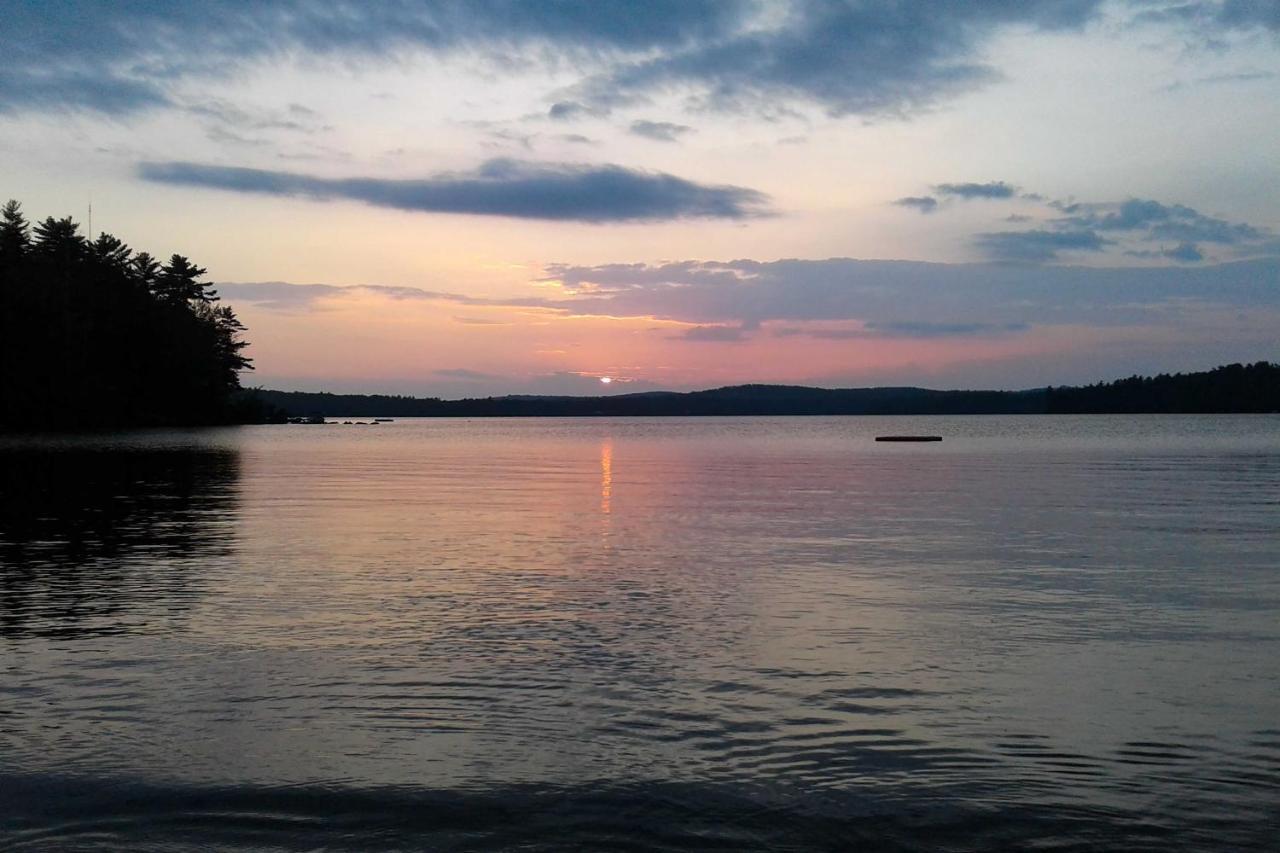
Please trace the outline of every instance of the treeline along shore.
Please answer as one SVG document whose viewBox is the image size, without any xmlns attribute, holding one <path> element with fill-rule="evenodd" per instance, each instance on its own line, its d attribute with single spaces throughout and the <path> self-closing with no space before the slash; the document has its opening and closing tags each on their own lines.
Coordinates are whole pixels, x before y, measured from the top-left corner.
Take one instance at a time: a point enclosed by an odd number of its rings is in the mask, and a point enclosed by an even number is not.
<svg viewBox="0 0 1280 853">
<path fill-rule="evenodd" d="M 151 425 L 193 425 L 261 420 L 268 416 L 256 397 L 239 394 L 239 374 L 252 366 L 243 354 L 242 326 L 230 306 L 220 305 L 216 291 L 200 281 L 206 271 L 177 253 L 163 263 L 145 252 L 136 252 L 109 233 L 88 240 L 70 218 L 49 218 L 31 225 L 15 200 L 0 208 L 0 428 L 15 430 L 73 429 Z"/>
<path fill-rule="evenodd" d="M 69 217 L 30 223 L 15 200 L 0 208 L 0 430 L 23 431 L 276 422 L 297 418 L 358 416 L 387 417 L 841 415 L 1280 412 L 1280 365 L 1264 362 L 1226 365 L 1206 372 L 1131 378 L 1082 387 L 1055 387 L 1018 391 L 943 391 L 913 388 L 830 389 L 754 384 L 691 392 L 654 392 L 602 397 L 508 396 L 455 400 L 375 395 L 340 395 L 241 388 L 240 374 L 253 366 L 244 354 L 243 325 L 203 279 L 206 271 L 177 253 L 164 263 L 106 233 L 87 239 Z"/>
<path fill-rule="evenodd" d="M 1280 413 L 1280 365 L 1260 362 L 1248 365 L 1234 364 L 1199 373 L 1136 377 L 1081 387 L 1055 387 L 1018 391 L 942 391 L 908 387 L 892 388 L 836 389 L 770 385 L 745 385 L 685 393 L 655 392 L 602 397 L 510 396 L 455 400 L 379 395 L 358 395 L 258 390 L 253 392 L 268 407 L 295 417 L 518 417 L 557 416 L 672 416 L 1061 414 L 1112 413 Z"/>
</svg>

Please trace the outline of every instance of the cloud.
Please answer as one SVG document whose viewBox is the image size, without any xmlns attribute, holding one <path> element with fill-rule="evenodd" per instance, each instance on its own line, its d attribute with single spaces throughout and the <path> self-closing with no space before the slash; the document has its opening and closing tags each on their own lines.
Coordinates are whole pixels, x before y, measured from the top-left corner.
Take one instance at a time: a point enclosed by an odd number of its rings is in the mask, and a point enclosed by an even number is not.
<svg viewBox="0 0 1280 853">
<path fill-rule="evenodd" d="M 957 197 L 963 199 L 1005 199 L 1012 198 L 1016 192 L 1016 188 L 1002 181 L 984 183 L 949 183 L 939 184 L 934 187 L 934 191 L 941 195 Z"/>
<path fill-rule="evenodd" d="M 1234 222 L 1203 214 L 1187 205 L 1162 203 L 1151 199 L 1130 198 L 1122 202 L 1047 201 L 1047 207 L 1066 215 L 1046 220 L 1031 230 L 977 234 L 973 242 L 989 257 L 1007 261 L 1042 262 L 1057 260 L 1064 251 L 1099 252 L 1116 245 L 1131 257 L 1172 260 L 1184 263 L 1197 262 L 1205 259 L 1197 243 L 1211 243 L 1231 247 L 1236 257 L 1275 255 L 1279 242 L 1271 231 L 1243 222 Z M 1008 222 L 1030 221 L 1029 217 L 1015 214 L 1005 217 Z M 1001 184 L 961 186 L 1009 186 Z M 1170 242 L 1177 244 L 1173 249 L 1166 248 Z"/>
<path fill-rule="evenodd" d="M 632 122 L 629 129 L 632 134 L 657 141 L 668 142 L 678 142 L 680 137 L 695 132 L 694 128 L 686 125 L 664 122 L 657 122 L 645 120 L 637 120 Z"/>
<path fill-rule="evenodd" d="M 1237 245 L 1262 239 L 1264 235 L 1259 229 L 1246 223 L 1232 223 L 1219 219 L 1197 215 L 1186 219 L 1173 219 L 1153 225 L 1150 232 L 1151 238 L 1190 241 L 1198 241 L 1218 243 L 1226 245 Z"/>
<path fill-rule="evenodd" d="M 314 111 L 297 104 L 290 104 L 288 110 L 283 114 L 270 111 L 247 109 L 220 98 L 211 98 L 187 104 L 184 109 L 191 114 L 237 130 L 281 130 L 308 133 L 328 128 L 320 122 L 318 114 Z"/>
<path fill-rule="evenodd" d="M 977 234 L 974 239 L 975 244 L 991 257 L 1005 261 L 1044 262 L 1058 259 L 1062 251 L 1100 252 L 1109 242 L 1093 231 L 1063 231 L 1030 230 L 1018 232 L 992 232 Z"/>
<path fill-rule="evenodd" d="M 278 144 L 259 134 L 272 131 L 282 131 L 292 135 L 293 140 L 318 151 L 325 149 L 311 141 L 316 134 L 333 129 L 322 122 L 318 113 L 299 104 L 289 104 L 285 111 L 276 111 L 242 107 L 220 98 L 207 98 L 185 103 L 181 109 L 202 121 L 207 139 L 218 143 L 260 148 Z M 279 150 L 277 156 L 288 159 L 298 157 Z"/>
<path fill-rule="evenodd" d="M 1171 249 L 1166 250 L 1162 252 L 1162 256 L 1178 261 L 1188 263 L 1196 263 L 1204 260 L 1204 254 L 1194 243 L 1184 242 Z"/>
<path fill-rule="evenodd" d="M 583 100 L 602 102 L 659 89 L 687 87 L 709 108 L 770 110 L 785 102 L 810 102 L 832 115 L 903 115 L 1000 78 L 999 71 L 979 60 L 982 45 L 1006 27 L 1058 30 L 1080 27 L 1092 18 L 1101 4 L 1095 0 L 989 0 L 969 3 L 790 2 L 752 23 L 685 47 L 617 65 L 588 79 L 579 89 Z"/>
<path fill-rule="evenodd" d="M 206 132 L 206 136 L 209 140 L 219 143 L 238 145 L 255 148 L 262 148 L 271 144 L 267 139 L 247 137 L 221 127 L 211 127 Z"/>
<path fill-rule="evenodd" d="M 934 212 L 938 205 L 937 199 L 931 196 L 922 196 L 920 197 L 904 197 L 896 200 L 892 203 L 899 206 L 907 207 L 915 209 L 924 214 L 928 214 Z"/>
<path fill-rule="evenodd" d="M 532 151 L 536 134 L 526 134 L 507 129 L 490 129 L 485 132 L 486 138 L 481 144 L 488 148 L 505 148 L 513 146 L 520 148 L 526 151 Z"/>
<path fill-rule="evenodd" d="M 555 265 L 546 272 L 580 295 L 540 303 L 584 315 L 655 318 L 688 323 L 705 331 L 689 331 L 694 339 L 737 338 L 769 323 L 807 329 L 816 337 L 832 336 L 831 323 L 857 323 L 861 330 L 837 329 L 838 336 L 1003 336 L 1037 325 L 1110 325 L 1165 321 L 1171 309 L 1197 304 L 1280 310 L 1280 257 L 1196 267 L 1119 267 L 1037 266 L 1001 263 L 942 264 L 902 261 L 876 261 L 834 258 L 826 260 L 730 261 L 681 261 L 659 264 Z"/>
<path fill-rule="evenodd" d="M 1072 226 L 1087 225 L 1104 230 L 1130 230 L 1149 225 L 1156 222 L 1168 222 L 1175 214 L 1175 208 L 1150 200 L 1130 199 L 1120 204 L 1116 210 L 1102 214 L 1090 213 L 1069 220 Z M 1096 209 L 1101 206 L 1092 206 Z"/>
<path fill-rule="evenodd" d="M 694 341 L 725 342 L 745 341 L 748 336 L 743 328 L 739 326 L 702 325 L 690 328 L 678 335 L 679 339 Z"/>
<path fill-rule="evenodd" d="M 1274 80 L 1280 77 L 1280 73 L 1268 71 L 1244 71 L 1239 72 L 1204 76 L 1184 81 L 1176 81 L 1163 87 L 1161 91 L 1174 92 L 1197 87 L 1244 83 L 1254 83 Z"/>
<path fill-rule="evenodd" d="M 939 196 L 964 200 L 981 199 L 989 199 L 1000 200 L 1013 198 L 1017 192 L 1017 188 L 1002 181 L 984 183 L 943 183 L 935 185 L 932 189 Z M 935 213 L 939 206 L 939 199 L 932 195 L 902 197 L 894 201 L 895 205 L 916 209 L 923 214 Z"/>
<path fill-rule="evenodd" d="M 1280 7 L 1272 0 L 1227 0 L 1218 4 L 1213 4 L 1218 6 L 1217 16 L 1219 21 L 1226 26 L 1241 28 L 1263 27 L 1275 31 L 1280 31 Z"/>
<path fill-rule="evenodd" d="M 343 295 L 347 288 L 324 284 L 292 284 L 285 282 L 262 282 L 232 283 L 218 282 L 218 289 L 226 300 L 233 303 L 247 303 L 269 310 L 287 312 L 309 310 L 322 300 Z"/>
<path fill-rule="evenodd" d="M 769 6 L 750 0 L 649 0 L 641 5 L 610 0 L 475 0 L 351 4 L 342 0 L 177 0 L 167 3 L 101 3 L 88 0 L 7 3 L 0 42 L 7 70 L 0 77 L 0 110 L 84 109 L 119 114 L 168 104 L 189 78 L 226 78 L 259 65 L 302 57 L 318 62 L 392 62 L 416 55 L 464 56 L 500 73 L 519 74 L 531 64 L 582 69 L 585 76 L 551 108 L 552 118 L 576 118 L 661 91 L 684 89 L 709 107 L 779 111 L 794 103 L 813 103 L 833 115 L 902 115 L 1000 78 L 999 70 L 981 60 L 986 45 L 1006 28 L 1057 30 L 1081 27 L 1095 16 L 1102 0 L 1006 0 L 937 4 L 782 0 Z M 1238 2 L 1223 7 L 1222 25 L 1241 26 L 1250 18 L 1267 19 Z"/>
<path fill-rule="evenodd" d="M 903 321 L 881 322 L 872 321 L 853 328 L 812 325 L 808 326 L 777 328 L 773 333 L 780 337 L 794 337 L 798 336 L 829 340 L 863 340 L 873 338 L 901 338 L 928 339 L 966 337 L 980 337 L 987 338 L 1000 337 L 1029 330 L 1031 324 L 1019 322 L 998 323 L 968 322 L 964 323 Z"/>
<path fill-rule="evenodd" d="M 556 121 L 567 121 L 590 117 L 595 118 L 607 116 L 611 111 L 607 108 L 596 106 L 589 106 L 577 101 L 557 101 L 548 110 L 547 117 Z"/>
<path fill-rule="evenodd" d="M 1280 32 L 1280 7 L 1272 0 L 1148 0 L 1148 4 L 1156 7 L 1144 9 L 1135 17 L 1138 22 L 1149 23 L 1178 23 L 1190 25 L 1202 32 L 1217 30 L 1233 30 L 1242 31 L 1262 29 Z"/>
<path fill-rule="evenodd" d="M 1030 329 L 1030 324 L 1024 322 L 994 323 L 971 322 L 967 323 L 947 323 L 899 321 L 895 322 L 874 322 L 866 324 L 868 329 L 886 336 L 918 338 L 971 337 L 975 336 L 990 337 L 1026 331 Z"/>
<path fill-rule="evenodd" d="M 733 186 L 699 184 L 667 174 L 634 170 L 619 166 L 538 163 L 494 158 L 470 173 L 443 173 L 417 181 L 370 178 L 331 179 L 299 173 L 177 162 L 140 164 L 139 175 L 146 180 L 158 183 L 323 200 L 342 199 L 402 210 L 589 222 L 633 222 L 699 218 L 741 219 L 766 214 L 767 196 L 754 190 Z"/>
<path fill-rule="evenodd" d="M 1118 204 L 1077 204 L 1071 206 L 1072 216 L 1062 218 L 1055 223 L 1058 227 L 1070 229 L 1095 229 L 1101 231 L 1145 231 L 1144 239 L 1155 240 L 1193 242 L 1197 241 L 1236 245 L 1264 240 L 1267 235 L 1263 230 L 1246 223 L 1233 223 L 1226 220 L 1205 215 L 1192 208 L 1180 204 L 1167 205 L 1153 200 L 1130 199 Z"/>
<path fill-rule="evenodd" d="M 91 69 L 68 68 L 46 73 L 36 68 L 20 68 L 11 66 L 0 70 L 0 114 L 28 111 L 69 110 L 84 110 L 112 114 L 123 114 L 172 104 L 163 87 L 148 81 L 131 79 L 111 73 L 98 73 Z M 0 48 L 4 47 L 4 39 L 0 38 Z M 13 62 L 10 54 L 7 64 Z"/>
<path fill-rule="evenodd" d="M 272 311 L 292 312 L 314 310 L 323 300 L 343 298 L 354 294 L 367 293 L 398 300 L 443 301 L 466 305 L 512 304 L 459 294 L 433 291 L 404 286 L 364 285 L 340 286 L 325 284 L 295 284 L 279 281 L 262 282 L 217 282 L 217 289 L 228 302 L 249 304 Z"/>
</svg>

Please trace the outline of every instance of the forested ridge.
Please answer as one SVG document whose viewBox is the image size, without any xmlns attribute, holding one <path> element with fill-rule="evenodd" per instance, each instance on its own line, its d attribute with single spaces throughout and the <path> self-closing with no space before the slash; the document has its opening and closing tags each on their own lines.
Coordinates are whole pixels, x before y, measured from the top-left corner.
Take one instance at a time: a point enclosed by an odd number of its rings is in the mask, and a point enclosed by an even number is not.
<svg viewBox="0 0 1280 853">
<path fill-rule="evenodd" d="M 1252 364 L 1229 364 L 1208 371 L 1184 374 L 1162 374 L 1152 377 L 1133 376 L 1111 382 L 1101 382 L 1088 386 L 1051 388 L 1046 390 L 1046 411 L 1050 413 L 1257 413 L 1280 412 L 1280 365 L 1260 361 Z"/>
<path fill-rule="evenodd" d="M 238 372 L 252 367 L 241 334 L 245 329 L 229 306 L 220 305 L 216 291 L 201 281 L 206 271 L 177 253 L 163 263 L 106 233 L 87 240 L 70 217 L 29 223 L 17 201 L 8 201 L 0 212 L 0 429 L 67 429 L 151 425 L 189 425 L 261 420 L 261 401 L 241 394 Z"/>
<path fill-rule="evenodd" d="M 522 395 L 450 400 L 397 396 L 268 391 L 255 392 L 265 404 L 294 416 L 459 417 L 803 415 L 866 415 L 991 414 L 1280 412 L 1280 365 L 1261 362 L 1249 365 L 1233 364 L 1198 373 L 1137 377 L 1082 387 L 1043 388 L 1018 391 L 942 391 L 909 387 L 834 389 L 771 385 L 745 385 L 691 392 L 652 392 L 601 397 L 527 396 Z"/>
</svg>

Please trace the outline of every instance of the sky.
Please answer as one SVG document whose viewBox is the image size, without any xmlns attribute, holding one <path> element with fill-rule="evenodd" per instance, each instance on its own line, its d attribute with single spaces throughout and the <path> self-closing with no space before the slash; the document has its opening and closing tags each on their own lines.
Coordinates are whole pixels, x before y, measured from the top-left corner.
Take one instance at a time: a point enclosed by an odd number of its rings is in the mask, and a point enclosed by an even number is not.
<svg viewBox="0 0 1280 853">
<path fill-rule="evenodd" d="M 362 4 L 335 0 L 117 0 L 6 0 L 0 28 L 0 196 L 18 198 L 29 218 L 70 215 L 154 255 L 185 254 L 201 266 L 245 324 L 256 369 L 244 383 L 272 388 L 467 397 L 515 393 L 616 393 L 762 382 L 848 387 L 1024 388 L 1211 367 L 1233 361 L 1280 360 L 1280 0 L 775 0 L 426 0 Z"/>
</svg>

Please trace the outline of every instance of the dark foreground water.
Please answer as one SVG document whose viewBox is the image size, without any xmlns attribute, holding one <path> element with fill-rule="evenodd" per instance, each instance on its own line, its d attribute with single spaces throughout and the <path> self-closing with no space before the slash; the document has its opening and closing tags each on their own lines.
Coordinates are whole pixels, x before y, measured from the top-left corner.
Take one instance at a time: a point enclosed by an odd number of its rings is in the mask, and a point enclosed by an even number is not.
<svg viewBox="0 0 1280 853">
<path fill-rule="evenodd" d="M 0 848 L 24 850 L 724 849 L 728 850 L 1277 849 L 1280 830 L 1280 416 L 1243 417 L 406 421 L 375 427 L 271 427 L 0 442 Z M 924 431 L 947 436 L 940 445 L 876 445 L 875 433 Z"/>
</svg>

